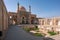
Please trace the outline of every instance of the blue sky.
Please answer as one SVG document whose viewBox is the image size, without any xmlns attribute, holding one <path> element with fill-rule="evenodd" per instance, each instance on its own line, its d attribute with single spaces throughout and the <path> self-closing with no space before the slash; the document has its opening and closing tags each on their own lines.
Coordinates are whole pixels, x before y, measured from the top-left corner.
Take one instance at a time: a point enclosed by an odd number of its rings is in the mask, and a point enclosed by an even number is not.
<svg viewBox="0 0 60 40">
<path fill-rule="evenodd" d="M 29 7 L 29 3 L 31 6 L 31 10 L 32 14 L 36 14 L 38 18 L 39 17 L 43 17 L 48 18 L 56 16 L 60 16 L 60 0 L 4 0 L 4 2 L 8 11 L 9 13 L 9 11 L 12 12 L 16 12 L 17 8 L 17 3 L 19 2 L 21 6 L 24 6 L 28 12 Z"/>
</svg>

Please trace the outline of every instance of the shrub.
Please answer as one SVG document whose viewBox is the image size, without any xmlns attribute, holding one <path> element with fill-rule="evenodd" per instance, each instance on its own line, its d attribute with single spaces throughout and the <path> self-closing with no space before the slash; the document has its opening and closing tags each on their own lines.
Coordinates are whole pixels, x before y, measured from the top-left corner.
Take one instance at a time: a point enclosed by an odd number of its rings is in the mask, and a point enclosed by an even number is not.
<svg viewBox="0 0 60 40">
<path fill-rule="evenodd" d="M 34 30 L 39 30 L 39 28 L 34 27 L 33 31 Z"/>
<path fill-rule="evenodd" d="M 39 30 L 39 28 L 33 27 L 31 27 L 30 30 Z"/>
<path fill-rule="evenodd" d="M 48 32 L 50 35 L 56 35 L 56 33 L 54 32 L 50 32 L 52 31 Z"/>
<path fill-rule="evenodd" d="M 44 36 L 40 33 L 34 33 L 35 36 L 42 36 L 40 37 Z"/>
<path fill-rule="evenodd" d="M 28 27 L 22 29 L 26 30 L 25 31 L 29 32 L 30 30 L 30 28 L 26 28 Z"/>
</svg>

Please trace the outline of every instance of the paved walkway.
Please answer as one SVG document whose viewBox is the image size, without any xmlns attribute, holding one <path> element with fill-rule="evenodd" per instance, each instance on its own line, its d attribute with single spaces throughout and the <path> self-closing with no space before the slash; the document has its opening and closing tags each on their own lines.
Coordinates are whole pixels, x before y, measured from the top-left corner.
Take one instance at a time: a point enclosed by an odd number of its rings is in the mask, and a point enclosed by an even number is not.
<svg viewBox="0 0 60 40">
<path fill-rule="evenodd" d="M 43 40 L 42 37 L 39 37 L 33 36 L 22 29 L 21 27 L 17 26 L 11 26 L 8 31 L 6 35 L 5 40 Z"/>
<path fill-rule="evenodd" d="M 49 37 L 52 38 L 56 40 L 60 40 L 60 34 L 57 35 Z"/>
</svg>

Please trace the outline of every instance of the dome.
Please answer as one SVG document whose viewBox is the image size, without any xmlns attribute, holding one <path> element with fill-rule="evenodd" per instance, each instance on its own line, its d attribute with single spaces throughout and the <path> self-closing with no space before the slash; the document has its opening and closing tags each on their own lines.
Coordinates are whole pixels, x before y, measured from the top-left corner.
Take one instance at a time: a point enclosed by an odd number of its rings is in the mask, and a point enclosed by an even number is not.
<svg viewBox="0 0 60 40">
<path fill-rule="evenodd" d="M 19 9 L 19 11 L 26 11 L 26 9 L 22 6 L 20 6 Z"/>
</svg>

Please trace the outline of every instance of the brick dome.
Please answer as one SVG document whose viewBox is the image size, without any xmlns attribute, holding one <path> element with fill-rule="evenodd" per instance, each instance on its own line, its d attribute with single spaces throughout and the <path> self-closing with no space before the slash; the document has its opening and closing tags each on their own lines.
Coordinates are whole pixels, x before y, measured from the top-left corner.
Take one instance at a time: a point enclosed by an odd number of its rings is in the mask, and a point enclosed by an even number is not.
<svg viewBox="0 0 60 40">
<path fill-rule="evenodd" d="M 22 6 L 20 6 L 19 9 L 19 11 L 26 11 L 26 9 Z"/>
</svg>

